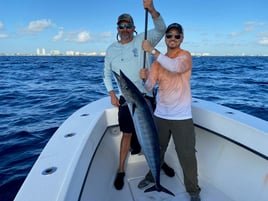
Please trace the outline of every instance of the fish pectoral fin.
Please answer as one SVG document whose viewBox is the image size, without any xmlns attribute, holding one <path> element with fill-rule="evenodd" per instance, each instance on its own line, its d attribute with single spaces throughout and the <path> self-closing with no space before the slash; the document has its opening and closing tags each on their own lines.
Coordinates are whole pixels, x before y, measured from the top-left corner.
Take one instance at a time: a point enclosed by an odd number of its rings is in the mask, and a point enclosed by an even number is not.
<svg viewBox="0 0 268 201">
<path fill-rule="evenodd" d="M 164 187 L 160 185 L 158 187 L 155 185 L 145 190 L 144 192 L 149 192 L 153 191 L 164 192 L 173 196 L 175 196 L 173 193 Z"/>
</svg>

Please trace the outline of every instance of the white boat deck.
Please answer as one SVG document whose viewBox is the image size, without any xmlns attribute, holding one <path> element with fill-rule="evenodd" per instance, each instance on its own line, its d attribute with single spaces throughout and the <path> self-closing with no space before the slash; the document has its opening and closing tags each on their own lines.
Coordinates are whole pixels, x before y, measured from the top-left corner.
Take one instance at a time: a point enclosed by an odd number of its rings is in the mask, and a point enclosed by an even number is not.
<svg viewBox="0 0 268 201">
<path fill-rule="evenodd" d="M 118 159 L 112 155 L 116 153 L 106 152 L 101 147 L 105 146 L 106 148 L 115 142 L 120 142 L 121 137 L 118 127 L 112 127 L 107 130 L 105 135 L 94 158 L 80 201 L 86 201 L 90 196 L 91 200 L 102 201 L 114 200 L 139 201 L 149 201 L 153 200 L 158 201 L 189 201 L 190 199 L 188 193 L 186 193 L 183 182 L 180 168 L 177 163 L 177 168 L 173 166 L 176 172 L 175 177 L 171 178 L 165 175 L 163 171 L 161 171 L 161 177 L 160 181 L 161 185 L 165 187 L 175 194 L 175 197 L 162 192 L 150 192 L 144 193 L 144 189 L 137 188 L 138 183 L 143 179 L 145 175 L 149 170 L 144 155 L 141 154 L 137 155 L 129 155 L 128 161 L 126 169 L 125 184 L 123 189 L 118 191 L 113 186 L 114 179 L 118 162 L 114 162 L 115 166 L 111 167 L 112 171 L 106 168 L 104 164 L 107 164 L 107 155 L 112 156 L 108 159 L 118 161 Z M 201 194 L 201 199 L 205 201 L 233 201 L 221 192 L 221 191 L 203 179 L 201 175 L 199 177 L 199 184 L 202 189 Z M 111 177 L 107 184 L 103 187 L 103 179 L 103 178 Z M 172 159 L 170 155 L 167 154 L 166 159 L 167 163 L 170 164 Z M 95 191 L 100 191 L 103 195 L 96 193 L 92 193 L 92 188 Z M 95 176 L 93 175 L 101 175 L 104 177 Z M 92 198 L 93 194 L 97 197 Z M 112 138 L 119 138 L 116 140 Z"/>
<path fill-rule="evenodd" d="M 165 186 L 168 189 L 175 194 L 175 197 L 165 193 L 161 192 L 150 192 L 146 193 L 142 190 L 137 188 L 138 183 L 142 180 L 147 172 L 143 170 L 148 170 L 147 165 L 145 161 L 135 162 L 130 165 L 127 170 L 127 174 L 126 176 L 127 180 L 127 184 L 124 188 L 122 192 L 118 193 L 114 188 L 111 200 L 115 200 L 118 199 L 119 195 L 123 195 L 122 200 L 127 200 L 140 201 L 138 200 L 147 201 L 155 200 L 164 201 L 189 201 L 189 197 L 188 193 L 186 193 L 183 182 L 177 174 L 171 178 L 167 176 L 161 171 L 161 185 Z M 225 195 L 218 189 L 201 179 L 200 180 L 200 185 L 202 189 L 201 196 L 202 200 L 209 201 L 230 201 L 232 200 Z M 139 156 L 143 158 L 143 156 Z"/>
</svg>

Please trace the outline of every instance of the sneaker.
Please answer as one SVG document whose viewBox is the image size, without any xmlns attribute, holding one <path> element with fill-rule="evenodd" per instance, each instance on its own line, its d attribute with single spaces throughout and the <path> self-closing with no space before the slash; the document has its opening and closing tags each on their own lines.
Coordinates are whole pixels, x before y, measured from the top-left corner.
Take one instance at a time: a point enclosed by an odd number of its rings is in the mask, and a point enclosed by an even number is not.
<svg viewBox="0 0 268 201">
<path fill-rule="evenodd" d="M 143 189 L 144 188 L 150 184 L 154 182 L 152 182 L 150 181 L 145 178 L 139 182 L 138 187 L 139 189 Z"/>
<path fill-rule="evenodd" d="M 173 169 L 173 168 L 170 167 L 164 162 L 162 166 L 162 168 L 166 175 L 170 177 L 174 177 L 175 173 Z"/>
<path fill-rule="evenodd" d="M 117 190 L 121 190 L 123 188 L 124 184 L 124 180 L 125 172 L 118 172 L 115 179 L 114 184 L 114 185 Z"/>
<path fill-rule="evenodd" d="M 192 195 L 191 197 L 191 201 L 201 201 L 200 196 L 198 195 Z"/>
</svg>

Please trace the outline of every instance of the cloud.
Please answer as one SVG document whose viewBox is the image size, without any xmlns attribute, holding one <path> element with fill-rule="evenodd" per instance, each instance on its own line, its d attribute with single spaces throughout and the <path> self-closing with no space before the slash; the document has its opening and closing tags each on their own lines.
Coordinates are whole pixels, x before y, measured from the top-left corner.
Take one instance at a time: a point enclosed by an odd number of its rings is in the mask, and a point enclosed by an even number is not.
<svg viewBox="0 0 268 201">
<path fill-rule="evenodd" d="M 231 38 L 235 38 L 239 36 L 241 34 L 237 32 L 233 32 L 229 34 L 228 37 Z"/>
<path fill-rule="evenodd" d="M 8 35 L 6 34 L 1 34 L 0 32 L 0 39 L 7 38 L 8 38 Z M 4 24 L 0 21 L 0 29 L 1 31 L 4 27 Z"/>
<path fill-rule="evenodd" d="M 113 32 L 102 32 L 102 34 L 101 32 L 99 36 L 105 38 L 109 38 L 113 36 Z"/>
<path fill-rule="evenodd" d="M 63 30 L 59 30 L 59 31 L 56 36 L 53 37 L 53 41 L 58 41 L 62 39 L 64 34 L 64 31 Z"/>
<path fill-rule="evenodd" d="M 262 31 L 264 32 L 259 32 L 257 36 L 260 38 L 257 43 L 257 44 L 266 46 L 267 44 L 268 46 L 268 31 Z"/>
<path fill-rule="evenodd" d="M 264 37 L 268 38 L 268 31 L 261 31 L 263 32 L 259 32 L 258 35 L 260 37 Z"/>
<path fill-rule="evenodd" d="M 263 22 L 252 21 L 248 21 L 244 23 L 244 26 L 243 30 L 237 32 L 233 32 L 229 34 L 228 35 L 229 38 L 236 38 L 241 36 L 255 31 L 257 27 L 260 27 L 265 25 L 265 23 Z"/>
<path fill-rule="evenodd" d="M 86 42 L 90 40 L 90 36 L 89 32 L 83 31 L 79 33 L 78 34 L 76 40 L 78 42 L 82 43 Z"/>
<path fill-rule="evenodd" d="M 268 37 L 263 37 L 265 38 L 261 38 L 258 42 L 259 45 L 263 45 L 266 46 L 267 45 L 268 47 Z"/>
<path fill-rule="evenodd" d="M 3 38 L 8 38 L 8 35 L 6 34 L 0 34 L 0 39 Z"/>
<path fill-rule="evenodd" d="M 47 28 L 52 27 L 53 25 L 51 21 L 52 20 L 46 19 L 40 19 L 42 20 L 31 21 L 27 27 L 28 28 L 26 28 L 28 32 L 40 32 Z"/>
<path fill-rule="evenodd" d="M 87 41 L 91 40 L 91 37 L 89 32 L 85 31 L 82 31 L 78 32 L 72 32 L 68 33 L 65 39 L 67 41 L 82 43 L 89 42 Z"/>
<path fill-rule="evenodd" d="M 231 46 L 234 47 L 240 47 L 241 45 L 242 44 L 238 42 L 235 42 L 231 43 Z"/>
<path fill-rule="evenodd" d="M 104 39 L 111 39 L 109 38 L 113 37 L 113 32 L 104 32 L 96 34 L 92 34 L 89 32 L 84 30 L 80 31 L 76 31 L 70 32 L 63 31 L 63 28 L 60 28 L 62 29 L 58 31 L 57 36 L 56 34 L 53 38 L 53 41 L 58 41 L 63 40 L 69 42 L 82 43 L 86 43 L 90 41 L 92 42 L 96 42 L 96 40 L 99 44 L 101 38 L 101 41 L 104 41 Z"/>
<path fill-rule="evenodd" d="M 90 36 L 90 41 L 95 42 L 99 42 L 97 43 L 102 42 L 103 42 L 108 40 L 110 44 L 110 41 L 113 37 L 114 39 L 114 33 L 112 32 L 100 32 L 102 33 L 98 33 L 92 34 Z"/>
<path fill-rule="evenodd" d="M 256 27 L 265 25 L 265 23 L 261 22 L 251 21 L 246 22 L 244 24 L 245 26 L 244 31 L 247 32 L 252 32 Z"/>
</svg>

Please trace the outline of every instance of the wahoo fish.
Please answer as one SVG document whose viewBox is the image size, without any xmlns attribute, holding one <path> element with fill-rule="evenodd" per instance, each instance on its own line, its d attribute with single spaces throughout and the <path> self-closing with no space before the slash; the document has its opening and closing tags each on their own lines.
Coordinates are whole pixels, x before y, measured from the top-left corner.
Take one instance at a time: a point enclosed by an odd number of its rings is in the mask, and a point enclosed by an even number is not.
<svg viewBox="0 0 268 201">
<path fill-rule="evenodd" d="M 145 190 L 144 192 L 156 191 L 160 192 L 161 191 L 170 194 L 174 196 L 174 194 L 165 188 L 160 184 L 160 150 L 158 134 L 157 127 L 153 118 L 153 113 L 152 115 L 151 109 L 143 95 L 139 90 L 121 70 L 119 75 L 114 72 L 116 78 L 122 93 L 124 96 L 128 105 L 131 114 L 138 139 L 144 153 L 146 160 L 154 178 L 155 185 Z"/>
</svg>

